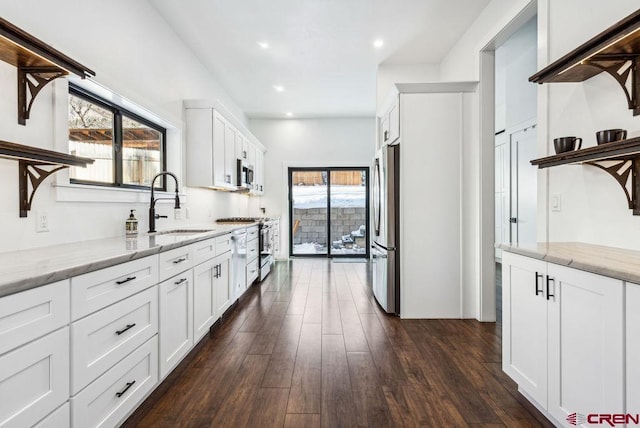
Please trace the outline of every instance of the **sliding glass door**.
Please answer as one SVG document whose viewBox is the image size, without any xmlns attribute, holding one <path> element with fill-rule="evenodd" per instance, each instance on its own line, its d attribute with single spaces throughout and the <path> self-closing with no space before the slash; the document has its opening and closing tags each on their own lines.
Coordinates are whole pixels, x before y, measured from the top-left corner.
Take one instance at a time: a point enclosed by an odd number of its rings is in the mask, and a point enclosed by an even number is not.
<svg viewBox="0 0 640 428">
<path fill-rule="evenodd" d="M 289 168 L 290 256 L 369 257 L 369 235 L 368 231 L 369 211 L 369 189 L 368 168 L 328 167 L 330 168 Z"/>
</svg>

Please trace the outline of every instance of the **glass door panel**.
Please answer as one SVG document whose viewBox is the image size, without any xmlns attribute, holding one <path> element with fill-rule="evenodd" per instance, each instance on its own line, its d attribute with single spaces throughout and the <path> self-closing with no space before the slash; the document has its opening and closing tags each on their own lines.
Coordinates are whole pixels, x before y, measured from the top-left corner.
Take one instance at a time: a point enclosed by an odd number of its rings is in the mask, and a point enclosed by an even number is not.
<svg viewBox="0 0 640 428">
<path fill-rule="evenodd" d="M 329 173 L 330 231 L 330 254 L 334 256 L 366 256 L 368 252 L 368 169 L 331 169 Z"/>
<path fill-rule="evenodd" d="M 327 237 L 328 223 L 328 174 L 326 170 L 300 169 L 302 170 L 290 170 L 290 207 L 291 229 L 290 233 L 291 239 L 291 255 L 327 255 L 328 241 Z"/>
</svg>

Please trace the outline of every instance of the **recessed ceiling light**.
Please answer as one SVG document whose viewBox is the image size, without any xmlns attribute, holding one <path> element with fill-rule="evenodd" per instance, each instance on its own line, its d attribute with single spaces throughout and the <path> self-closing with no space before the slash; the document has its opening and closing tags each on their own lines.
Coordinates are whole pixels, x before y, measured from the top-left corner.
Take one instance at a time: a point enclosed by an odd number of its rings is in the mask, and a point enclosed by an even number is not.
<svg viewBox="0 0 640 428">
<path fill-rule="evenodd" d="M 263 41 L 261 42 L 256 43 L 263 49 L 269 49 L 270 45 L 266 42 Z"/>
<path fill-rule="evenodd" d="M 286 115 L 288 117 L 292 117 L 293 115 L 293 113 L 291 112 L 287 112 Z"/>
<path fill-rule="evenodd" d="M 384 45 L 384 41 L 381 39 L 377 39 L 373 42 L 373 46 L 376 48 L 380 48 Z"/>
<path fill-rule="evenodd" d="M 278 92 L 282 92 L 284 91 L 284 87 L 280 85 L 274 85 L 273 88 Z"/>
</svg>

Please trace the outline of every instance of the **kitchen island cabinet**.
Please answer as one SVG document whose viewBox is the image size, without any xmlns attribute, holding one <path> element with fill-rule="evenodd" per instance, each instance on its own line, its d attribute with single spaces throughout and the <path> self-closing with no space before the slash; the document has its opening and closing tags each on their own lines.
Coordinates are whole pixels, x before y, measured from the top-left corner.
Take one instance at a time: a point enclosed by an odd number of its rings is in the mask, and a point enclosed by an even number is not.
<svg viewBox="0 0 640 428">
<path fill-rule="evenodd" d="M 546 261 L 539 258 L 514 254 L 507 249 L 503 254 L 503 370 L 518 384 L 519 390 L 562 426 L 570 426 L 566 417 L 575 412 L 587 415 L 593 413 L 625 413 L 624 351 L 625 347 L 624 330 L 624 284 L 622 280 L 577 269 Z"/>
</svg>

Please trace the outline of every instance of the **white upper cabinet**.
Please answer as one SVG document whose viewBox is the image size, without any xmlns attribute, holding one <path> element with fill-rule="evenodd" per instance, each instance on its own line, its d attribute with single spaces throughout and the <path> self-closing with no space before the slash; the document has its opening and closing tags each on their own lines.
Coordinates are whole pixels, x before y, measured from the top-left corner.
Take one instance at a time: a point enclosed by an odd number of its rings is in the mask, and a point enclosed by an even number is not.
<svg viewBox="0 0 640 428">
<path fill-rule="evenodd" d="M 224 190 L 237 190 L 237 161 L 240 160 L 254 171 L 254 182 L 249 190 L 254 194 L 262 194 L 255 182 L 255 171 L 258 158 L 263 159 L 257 153 L 262 151 L 260 143 L 253 144 L 247 135 L 252 135 L 238 123 L 236 126 L 216 109 L 203 107 L 189 107 L 185 109 L 186 125 L 187 183 L 191 187 L 207 187 Z"/>
<path fill-rule="evenodd" d="M 395 97 L 393 101 L 384 111 L 380 118 L 380 132 L 379 136 L 380 142 L 379 147 L 386 144 L 392 144 L 400 137 L 400 119 L 399 98 Z"/>
<path fill-rule="evenodd" d="M 213 109 L 208 108 L 186 109 L 187 179 L 187 185 L 197 187 L 210 187 L 226 189 L 234 189 L 235 161 L 235 143 L 237 131 L 220 113 Z"/>
</svg>

